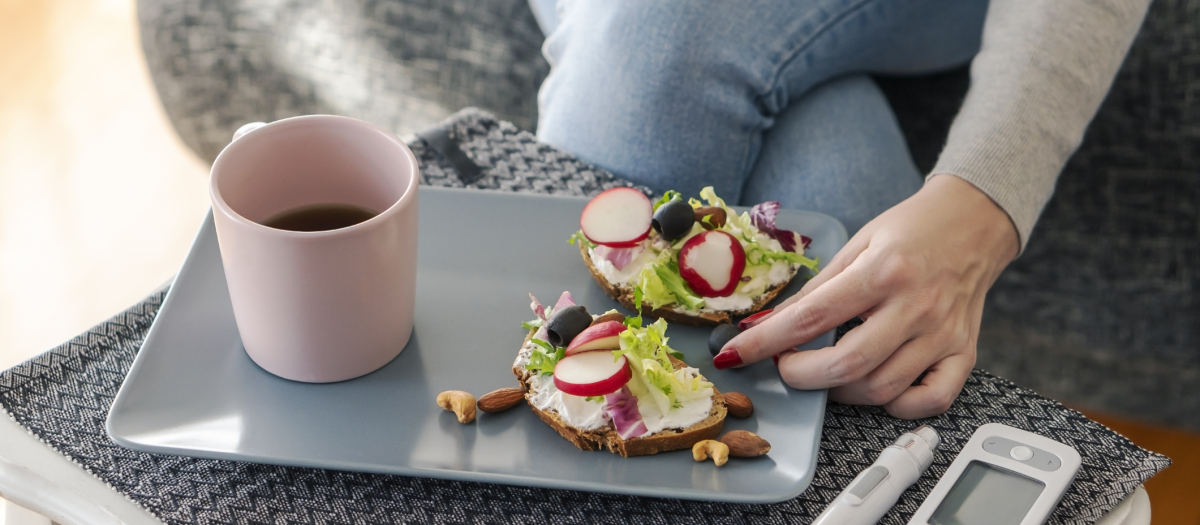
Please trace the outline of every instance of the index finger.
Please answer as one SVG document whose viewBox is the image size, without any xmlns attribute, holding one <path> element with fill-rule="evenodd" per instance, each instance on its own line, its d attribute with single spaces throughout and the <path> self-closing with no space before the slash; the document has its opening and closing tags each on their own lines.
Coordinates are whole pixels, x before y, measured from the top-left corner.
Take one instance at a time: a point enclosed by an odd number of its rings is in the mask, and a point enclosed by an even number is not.
<svg viewBox="0 0 1200 525">
<path fill-rule="evenodd" d="M 775 311 L 781 311 L 795 303 L 829 280 L 843 272 L 849 265 L 853 263 L 869 244 L 868 242 L 857 242 L 857 236 L 846 245 L 815 275 L 806 282 L 798 292 L 785 299 L 773 308 L 748 317 L 739 323 L 739 328 L 745 330 L 762 323 L 768 318 L 774 315 Z"/>
<path fill-rule="evenodd" d="M 714 366 L 721 369 L 755 362 L 812 340 L 844 322 L 877 306 L 886 296 L 883 291 L 870 286 L 867 273 L 851 266 L 787 308 L 776 310 L 772 316 L 733 338 L 714 359 Z"/>
</svg>

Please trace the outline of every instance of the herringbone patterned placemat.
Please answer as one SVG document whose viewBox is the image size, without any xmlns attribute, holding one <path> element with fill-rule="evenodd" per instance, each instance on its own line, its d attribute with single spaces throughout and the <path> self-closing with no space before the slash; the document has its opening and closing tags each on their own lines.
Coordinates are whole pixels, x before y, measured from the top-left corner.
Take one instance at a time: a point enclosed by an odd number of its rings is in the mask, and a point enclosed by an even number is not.
<svg viewBox="0 0 1200 525">
<path fill-rule="evenodd" d="M 888 524 L 904 524 L 978 426 L 992 421 L 1035 432 L 1075 447 L 1083 457 L 1083 467 L 1050 522 L 1056 524 L 1092 524 L 1144 481 L 1168 465 L 1169 459 L 1145 450 L 1081 414 L 981 370 L 975 370 L 949 413 L 920 422 L 896 420 L 878 408 L 830 404 L 827 408 L 817 471 L 809 489 L 795 500 L 769 505 L 746 505 L 659 499 L 233 462 L 149 454 L 123 449 L 108 438 L 103 427 L 109 408 L 167 292 L 160 292 L 61 346 L 0 374 L 0 404 L 8 415 L 43 441 L 169 524 L 302 523 L 807 523 L 897 436 L 922 422 L 936 428 L 943 439 L 932 467 L 881 522 Z M 471 186 L 500 190 L 588 195 L 625 182 L 545 145 L 537 144 L 531 135 L 481 112 L 466 109 L 446 123 L 458 146 L 483 172 Z M 419 141 L 412 146 L 421 161 L 425 184 L 462 185 L 450 164 Z"/>
</svg>

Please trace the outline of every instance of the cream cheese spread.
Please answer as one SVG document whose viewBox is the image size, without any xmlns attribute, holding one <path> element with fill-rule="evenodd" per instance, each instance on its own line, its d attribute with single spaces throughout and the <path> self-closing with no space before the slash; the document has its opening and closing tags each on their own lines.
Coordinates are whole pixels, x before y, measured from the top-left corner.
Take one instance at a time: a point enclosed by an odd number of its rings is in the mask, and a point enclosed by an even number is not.
<svg viewBox="0 0 1200 525">
<path fill-rule="evenodd" d="M 646 243 L 641 251 L 623 269 L 619 269 L 611 262 L 598 254 L 594 248 L 589 248 L 588 253 L 594 267 L 611 283 L 619 285 L 627 285 L 639 274 L 646 265 L 653 261 L 656 256 L 655 251 Z"/>
<path fill-rule="evenodd" d="M 701 311 L 736 311 L 748 309 L 753 306 L 754 300 L 746 294 L 739 292 L 735 292 L 729 296 L 723 297 L 704 297 L 705 304 Z"/>
<path fill-rule="evenodd" d="M 594 430 L 607 426 L 610 419 L 604 412 L 604 403 L 589 401 L 582 397 L 562 393 L 554 384 L 553 375 L 544 375 L 538 374 L 530 379 L 529 383 L 530 393 L 528 400 L 531 405 L 541 410 L 554 412 L 571 427 L 584 430 Z"/>
</svg>

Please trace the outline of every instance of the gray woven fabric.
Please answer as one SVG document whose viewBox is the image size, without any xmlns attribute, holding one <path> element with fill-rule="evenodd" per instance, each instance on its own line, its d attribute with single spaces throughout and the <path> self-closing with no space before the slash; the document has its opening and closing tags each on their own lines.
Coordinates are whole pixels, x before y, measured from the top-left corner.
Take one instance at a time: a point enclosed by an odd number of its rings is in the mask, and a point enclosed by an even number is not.
<svg viewBox="0 0 1200 525">
<path fill-rule="evenodd" d="M 65 344 L 0 374 L 0 407 L 39 438 L 169 524 L 282 523 L 756 523 L 808 523 L 860 471 L 900 434 L 923 422 L 936 428 L 943 439 L 931 468 L 880 523 L 904 524 L 978 426 L 992 421 L 1036 432 L 1076 447 L 1083 459 L 1082 469 L 1049 524 L 1092 524 L 1144 481 L 1168 465 L 1169 459 L 1142 449 L 1112 431 L 1063 406 L 981 370 L 973 371 L 960 397 L 947 414 L 920 422 L 896 420 L 878 408 L 831 404 L 827 407 L 817 469 L 810 488 L 796 499 L 773 505 L 742 505 L 647 498 L 266 465 L 150 454 L 123 449 L 108 438 L 103 427 L 108 410 L 166 294 L 158 293 Z M 482 112 L 468 109 L 444 124 L 454 130 L 458 145 L 485 174 L 474 186 L 504 191 L 589 195 L 625 182 L 538 142 L 532 135 Z M 421 141 L 413 143 L 427 185 L 462 186 L 453 167 Z"/>
<path fill-rule="evenodd" d="M 468 187 L 491 190 L 575 196 L 590 196 L 616 186 L 633 186 L 650 196 L 650 190 L 643 186 L 635 186 L 554 147 L 537 141 L 532 134 L 520 130 L 515 124 L 500 120 L 490 114 L 475 108 L 467 108 L 441 123 L 437 127 L 447 130 L 470 160 L 483 170 L 480 178 L 468 185 L 464 184 L 452 165 L 443 156 L 429 148 L 423 139 L 409 143 L 422 166 L 422 184 L 459 188 Z"/>
<path fill-rule="evenodd" d="M 540 55 L 542 35 L 525 0 L 138 0 L 138 13 L 143 50 L 161 100 L 180 137 L 204 159 L 211 162 L 242 123 L 257 121 L 271 121 L 295 115 L 323 113 L 350 116 L 378 124 L 403 136 L 425 128 L 466 106 L 482 106 L 528 130 L 536 123 L 536 101 L 533 96 L 549 68 Z"/>
</svg>

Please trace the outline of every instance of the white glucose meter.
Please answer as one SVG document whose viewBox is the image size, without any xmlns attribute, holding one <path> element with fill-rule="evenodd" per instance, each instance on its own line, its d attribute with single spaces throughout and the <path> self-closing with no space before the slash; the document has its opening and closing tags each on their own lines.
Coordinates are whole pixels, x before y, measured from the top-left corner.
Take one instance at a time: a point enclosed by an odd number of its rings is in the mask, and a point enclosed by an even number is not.
<svg viewBox="0 0 1200 525">
<path fill-rule="evenodd" d="M 1071 484 L 1081 464 L 1080 454 L 1072 447 L 1039 435 L 1000 424 L 993 423 L 980 426 L 914 515 L 907 525 L 1039 525 L 1045 522 Z"/>
</svg>

